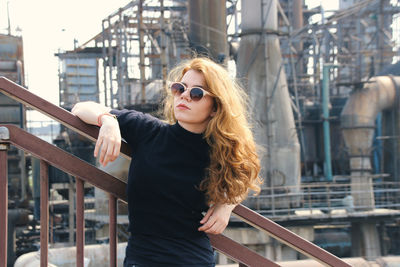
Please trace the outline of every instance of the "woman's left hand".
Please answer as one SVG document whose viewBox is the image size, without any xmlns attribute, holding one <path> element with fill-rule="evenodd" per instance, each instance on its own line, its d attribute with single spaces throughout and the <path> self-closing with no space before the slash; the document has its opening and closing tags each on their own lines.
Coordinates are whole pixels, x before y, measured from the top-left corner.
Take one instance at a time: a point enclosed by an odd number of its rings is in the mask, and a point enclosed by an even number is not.
<svg viewBox="0 0 400 267">
<path fill-rule="evenodd" d="M 223 204 L 216 204 L 209 208 L 209 209 L 204 217 L 199 223 L 204 224 L 199 228 L 198 229 L 199 231 L 203 231 L 209 234 L 221 234 L 225 229 L 229 222 L 230 216 L 232 211 L 235 207 L 237 205 Z"/>
</svg>

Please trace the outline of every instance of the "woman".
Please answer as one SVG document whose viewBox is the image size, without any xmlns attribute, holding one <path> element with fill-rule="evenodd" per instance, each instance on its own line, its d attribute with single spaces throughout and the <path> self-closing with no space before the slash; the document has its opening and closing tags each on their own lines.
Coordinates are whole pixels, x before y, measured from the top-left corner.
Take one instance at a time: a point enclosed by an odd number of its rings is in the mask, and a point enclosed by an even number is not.
<svg viewBox="0 0 400 267">
<path fill-rule="evenodd" d="M 258 191 L 260 180 L 258 176 L 260 168 L 253 136 L 247 122 L 244 93 L 223 67 L 206 58 L 195 58 L 182 63 L 171 71 L 168 79 L 170 82 L 164 106 L 164 114 L 169 123 L 164 122 L 149 115 L 132 110 L 113 110 L 92 102 L 77 103 L 71 112 L 87 123 L 101 126 L 94 153 L 95 157 L 100 150 L 99 162 L 104 165 L 116 159 L 120 150 L 121 136 L 131 146 L 133 155 L 129 172 L 127 189 L 131 238 L 128 242 L 124 266 L 214 266 L 213 252 L 207 234 L 220 234 L 226 228 L 233 208 L 247 196 L 249 190 Z"/>
</svg>

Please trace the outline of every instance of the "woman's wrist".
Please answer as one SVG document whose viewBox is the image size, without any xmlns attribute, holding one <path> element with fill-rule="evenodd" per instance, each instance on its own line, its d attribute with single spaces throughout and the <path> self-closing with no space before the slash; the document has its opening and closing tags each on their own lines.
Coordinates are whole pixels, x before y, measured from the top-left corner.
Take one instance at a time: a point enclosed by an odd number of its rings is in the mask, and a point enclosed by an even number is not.
<svg viewBox="0 0 400 267">
<path fill-rule="evenodd" d="M 97 121 L 98 126 L 100 127 L 107 121 L 112 121 L 117 122 L 117 117 L 114 115 L 108 112 L 104 113 L 103 113 L 98 116 Z"/>
</svg>

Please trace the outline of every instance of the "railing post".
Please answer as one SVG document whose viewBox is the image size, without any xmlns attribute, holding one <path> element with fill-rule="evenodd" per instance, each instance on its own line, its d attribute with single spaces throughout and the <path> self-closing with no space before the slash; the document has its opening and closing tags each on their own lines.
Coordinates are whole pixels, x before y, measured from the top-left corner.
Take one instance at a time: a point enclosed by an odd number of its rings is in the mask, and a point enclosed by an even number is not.
<svg viewBox="0 0 400 267">
<path fill-rule="evenodd" d="M 8 166 L 7 157 L 8 143 L 3 143 L 4 141 L 9 140 L 9 132 L 8 128 L 4 127 L 0 127 L 0 267 L 7 267 L 7 249 L 8 217 L 8 173 L 7 164 Z"/>
<path fill-rule="evenodd" d="M 116 230 L 116 225 L 117 199 L 113 195 L 109 194 L 109 216 L 110 220 L 109 225 L 109 235 L 110 255 L 110 267 L 116 267 L 117 265 L 117 251 L 116 247 L 117 243 Z"/>
<path fill-rule="evenodd" d="M 76 250 L 76 266 L 79 267 L 83 267 L 84 265 L 84 245 L 85 241 L 84 220 L 84 181 L 77 177 L 76 178 Z"/>
<path fill-rule="evenodd" d="M 40 213 L 40 267 L 48 267 L 48 241 L 49 231 L 48 227 L 49 211 L 49 206 L 48 199 L 49 193 L 48 170 L 48 163 L 41 159 L 40 164 L 40 208 L 41 206 Z"/>
<path fill-rule="evenodd" d="M 0 144 L 0 267 L 7 267 L 7 234 L 8 228 L 7 230 L 8 202 L 8 187 L 7 164 L 7 144 Z"/>
</svg>

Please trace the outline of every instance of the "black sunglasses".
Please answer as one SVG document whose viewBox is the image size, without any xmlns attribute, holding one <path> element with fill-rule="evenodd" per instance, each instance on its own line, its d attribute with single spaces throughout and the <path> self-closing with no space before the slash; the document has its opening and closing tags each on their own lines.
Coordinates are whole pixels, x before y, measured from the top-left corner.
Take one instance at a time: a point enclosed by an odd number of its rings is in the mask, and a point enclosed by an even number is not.
<svg viewBox="0 0 400 267">
<path fill-rule="evenodd" d="M 191 90 L 189 92 L 191 100 L 195 101 L 199 101 L 200 100 L 206 95 L 211 95 L 210 93 L 199 87 L 197 87 L 187 88 L 187 86 L 180 82 L 173 82 L 170 86 L 171 91 L 174 96 L 179 96 L 187 90 Z"/>
</svg>

